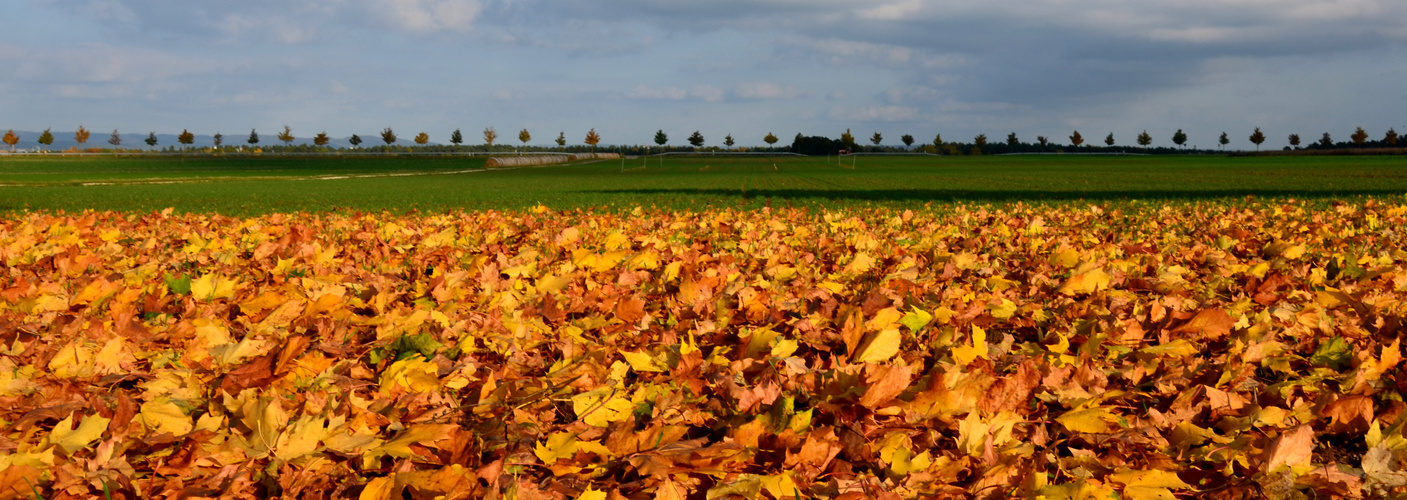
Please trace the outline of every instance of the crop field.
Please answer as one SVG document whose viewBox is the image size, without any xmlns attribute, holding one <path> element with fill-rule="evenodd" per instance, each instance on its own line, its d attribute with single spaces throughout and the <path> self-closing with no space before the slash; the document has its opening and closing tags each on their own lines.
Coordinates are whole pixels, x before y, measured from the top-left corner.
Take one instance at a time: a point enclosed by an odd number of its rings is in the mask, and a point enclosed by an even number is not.
<svg viewBox="0 0 1407 500">
<path fill-rule="evenodd" d="M 519 209 L 542 204 L 558 209 L 655 207 L 675 209 L 868 206 L 909 207 L 931 202 L 1010 202 L 1231 200 L 1248 196 L 1320 199 L 1399 195 L 1407 191 L 1407 163 L 1396 157 L 1113 157 L 1070 156 L 916 157 L 861 157 L 854 159 L 799 158 L 675 157 L 629 160 L 485 172 L 483 158 L 420 156 L 384 157 L 143 157 L 128 158 L 0 157 L 0 210 L 103 210 L 152 211 L 165 209 L 235 215 L 345 209 L 370 212 Z"/>
<path fill-rule="evenodd" d="M 1407 375 L 1401 343 L 1407 311 L 1407 167 L 1391 158 L 860 157 L 854 169 L 820 158 L 656 158 L 513 170 L 483 170 L 483 158 L 0 158 L 0 494 L 0 498 L 284 498 L 776 499 L 951 498 L 955 499 L 1400 498 L 1407 496 Z"/>
</svg>

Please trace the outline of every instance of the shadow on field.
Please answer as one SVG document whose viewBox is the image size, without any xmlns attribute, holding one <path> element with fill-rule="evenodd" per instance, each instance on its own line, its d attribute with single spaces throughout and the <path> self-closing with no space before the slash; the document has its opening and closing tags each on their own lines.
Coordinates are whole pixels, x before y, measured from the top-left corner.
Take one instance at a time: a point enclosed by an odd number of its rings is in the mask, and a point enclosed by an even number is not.
<svg viewBox="0 0 1407 500">
<path fill-rule="evenodd" d="M 1388 187 L 1376 188 L 1369 187 L 1352 189 L 1268 189 L 1246 188 L 1185 190 L 1166 189 L 1158 190 L 1116 190 L 1082 191 L 927 189 L 852 190 L 774 189 L 747 190 L 735 189 L 622 189 L 578 191 L 584 193 L 607 194 L 672 196 L 704 196 L 809 200 L 911 201 L 1040 201 L 1157 199 L 1162 200 L 1209 200 L 1245 197 L 1249 196 L 1273 198 L 1335 198 L 1361 196 L 1399 196 L 1407 193 L 1405 189 Z"/>
</svg>

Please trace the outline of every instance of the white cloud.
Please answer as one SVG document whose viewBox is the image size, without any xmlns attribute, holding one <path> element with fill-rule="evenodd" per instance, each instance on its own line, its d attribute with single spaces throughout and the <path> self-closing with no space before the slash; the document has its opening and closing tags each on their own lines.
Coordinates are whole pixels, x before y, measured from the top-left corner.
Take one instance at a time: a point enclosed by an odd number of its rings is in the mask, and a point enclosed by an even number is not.
<svg viewBox="0 0 1407 500">
<path fill-rule="evenodd" d="M 525 94 L 509 89 L 499 89 L 492 92 L 491 95 L 494 99 L 501 101 L 515 101 L 525 99 Z"/>
<path fill-rule="evenodd" d="M 859 107 L 833 106 L 828 114 L 831 119 L 840 121 L 879 122 L 894 122 L 913 121 L 919 117 L 919 112 L 915 108 L 893 105 L 887 106 L 867 106 Z"/>
<path fill-rule="evenodd" d="M 924 6 L 923 0 L 904 0 L 894 3 L 886 4 L 862 10 L 858 13 L 859 17 L 866 19 L 885 20 L 891 21 L 905 19 L 921 11 Z"/>
<path fill-rule="evenodd" d="M 795 86 L 782 86 L 778 84 L 769 82 L 742 83 L 735 90 L 735 94 L 739 97 L 745 99 L 767 100 L 768 99 L 792 99 L 805 95 L 805 91 Z"/>
<path fill-rule="evenodd" d="M 478 0 L 366 0 L 373 9 L 386 15 L 386 19 L 392 26 L 407 31 L 423 33 L 442 31 L 466 32 L 471 29 L 482 8 Z"/>
<path fill-rule="evenodd" d="M 634 99 L 657 100 L 681 100 L 688 97 L 688 91 L 674 87 L 651 88 L 644 85 L 639 85 L 627 94 L 629 98 Z"/>
<path fill-rule="evenodd" d="M 707 102 L 721 102 L 726 94 L 724 90 L 713 86 L 701 85 L 688 90 L 670 86 L 666 87 L 654 88 L 643 85 L 639 85 L 627 94 L 630 99 L 651 100 L 670 100 L 679 101 L 687 99 L 699 100 Z"/>
<path fill-rule="evenodd" d="M 719 102 L 723 100 L 725 93 L 723 89 L 707 85 L 701 85 L 694 88 L 690 91 L 690 97 L 708 102 Z"/>
</svg>

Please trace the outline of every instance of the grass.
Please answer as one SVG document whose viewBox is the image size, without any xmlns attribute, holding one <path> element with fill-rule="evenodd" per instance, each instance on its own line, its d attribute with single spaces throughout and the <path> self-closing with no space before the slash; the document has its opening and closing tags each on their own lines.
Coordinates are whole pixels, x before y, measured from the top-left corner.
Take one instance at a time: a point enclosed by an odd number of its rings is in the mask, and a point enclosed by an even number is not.
<svg viewBox="0 0 1407 500">
<path fill-rule="evenodd" d="M 1331 200 L 1367 196 L 1386 197 L 1407 194 L 1407 163 L 1400 157 L 1368 156 L 1340 157 L 1068 156 L 904 157 L 860 157 L 855 169 L 823 157 L 805 158 L 674 157 L 650 159 L 647 167 L 641 159 L 510 170 L 483 170 L 484 158 L 444 157 L 136 157 L 132 158 L 0 157 L 0 211 L 47 210 L 90 210 L 150 211 L 173 207 L 180 211 L 243 214 L 350 209 L 368 211 L 519 209 L 542 203 L 557 208 L 628 208 L 639 206 L 691 209 L 722 207 L 802 206 L 817 207 L 909 206 L 958 201 L 1011 202 L 1231 200 L 1252 196 Z"/>
</svg>

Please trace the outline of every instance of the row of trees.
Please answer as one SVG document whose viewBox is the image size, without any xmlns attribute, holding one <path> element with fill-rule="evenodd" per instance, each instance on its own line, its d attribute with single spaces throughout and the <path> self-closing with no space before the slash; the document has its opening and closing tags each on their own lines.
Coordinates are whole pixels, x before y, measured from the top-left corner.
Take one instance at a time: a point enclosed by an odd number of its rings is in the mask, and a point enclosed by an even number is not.
<svg viewBox="0 0 1407 500">
<path fill-rule="evenodd" d="M 380 133 L 381 140 L 388 146 L 396 143 L 400 139 L 392 128 L 388 127 Z M 91 138 L 91 132 L 80 125 L 74 137 L 81 148 Z M 491 126 L 483 131 L 484 145 L 491 148 L 498 138 L 498 134 Z M 287 146 L 296 140 L 289 125 L 275 136 Z M 187 129 L 177 136 L 178 143 L 187 146 L 194 144 L 195 135 Z M 600 143 L 601 136 L 592 128 L 586 135 L 584 142 L 593 148 Z M 10 146 L 12 151 L 21 138 L 11 129 L 3 136 L 3 141 Z M 316 146 L 327 146 L 331 141 L 331 137 L 325 132 L 320 132 L 311 139 Z M 39 143 L 46 146 L 52 145 L 55 138 L 48 128 L 38 138 Z M 424 146 L 430 142 L 430 135 L 425 132 L 420 132 L 412 139 L 416 144 Z M 245 142 L 252 146 L 260 144 L 261 140 L 256 128 L 252 130 Z M 461 145 L 464 140 L 462 132 L 457 129 L 451 133 L 450 142 L 457 146 Z M 113 131 L 107 142 L 114 146 L 121 146 L 123 140 L 118 130 Z M 517 137 L 525 146 L 533 137 L 527 129 L 522 129 Z M 149 146 L 156 147 L 159 141 L 155 132 L 151 132 L 143 141 Z M 211 137 L 216 148 L 224 146 L 224 135 L 218 132 Z M 354 134 L 347 139 L 354 148 L 360 146 L 364 141 L 359 135 Z M 558 146 L 566 146 L 567 140 L 564 132 L 560 132 L 555 141 Z"/>
<path fill-rule="evenodd" d="M 1037 136 L 1035 144 L 1022 142 L 1013 131 L 1006 138 L 1002 152 L 1020 152 L 1043 151 L 1056 145 L 1046 136 Z M 940 133 L 933 138 L 931 152 L 961 153 L 958 144 L 945 143 Z M 848 128 L 841 136 L 835 148 L 826 147 L 821 149 L 842 149 L 857 150 L 861 148 Z M 973 140 L 970 152 L 979 153 L 990 145 L 986 134 L 979 134 Z M 486 149 L 491 148 L 499 138 L 495 129 L 490 127 L 483 130 L 483 143 Z M 1325 132 L 1319 141 L 1306 146 L 1312 148 L 1328 148 L 1337 147 L 1329 132 Z M 1170 137 L 1179 149 L 1185 150 L 1189 137 L 1181 128 Z M 1369 135 L 1361 126 L 1350 137 L 1354 145 L 1362 146 L 1368 142 Z M 396 143 L 399 138 L 392 128 L 388 127 L 380 133 L 380 139 L 388 146 Z M 80 125 L 73 137 L 81 148 L 91 137 L 91 132 Z M 707 141 L 697 129 L 686 139 L 694 148 L 703 148 Z M 1258 149 L 1268 138 L 1257 126 L 1248 138 Z M 287 146 L 296 140 L 289 125 L 275 136 Z M 1134 138 L 1141 148 L 1148 148 L 1154 139 L 1145 129 Z M 662 149 L 668 144 L 670 136 L 661 129 L 654 134 L 653 142 Z M 188 147 L 194 143 L 195 136 L 187 129 L 177 136 L 178 143 Z M 21 138 L 11 129 L 2 138 L 12 151 Z M 592 128 L 583 141 L 594 149 L 600 142 L 601 136 Z M 1085 144 L 1085 138 L 1077 129 L 1069 138 L 1069 144 L 1077 149 Z M 326 146 L 332 141 L 325 131 L 313 136 L 312 143 L 319 147 Z M 1380 143 L 1390 146 L 1396 146 L 1399 134 L 1390 128 Z M 38 139 L 39 143 L 46 146 L 52 145 L 55 137 L 47 128 Z M 457 129 L 450 134 L 450 142 L 457 147 L 464 144 L 464 135 Z M 1303 141 L 1298 134 L 1290 134 L 1287 139 L 1290 147 L 1299 149 Z M 425 132 L 419 132 L 412 140 L 422 146 L 429 143 L 431 137 Z M 906 150 L 914 147 L 915 139 L 911 134 L 903 134 L 900 139 Z M 252 130 L 245 142 L 252 146 L 262 142 L 256 128 Z M 885 137 L 879 132 L 874 132 L 868 141 L 876 147 L 881 146 Z M 524 146 L 533 139 L 528 129 L 522 129 L 517 137 Z M 123 140 L 116 129 L 106 141 L 113 146 L 120 146 Z M 158 145 L 158 139 L 154 131 L 142 141 L 153 148 Z M 769 132 L 762 140 L 773 148 L 779 140 L 775 134 Z M 359 147 L 365 141 L 355 133 L 347 140 L 354 148 Z M 793 149 L 802 154 L 800 145 L 808 141 L 799 133 L 793 143 Z M 1230 142 L 1229 135 L 1223 131 L 1217 139 L 1218 147 L 1222 148 Z M 224 146 L 224 136 L 218 132 L 211 137 L 216 148 Z M 1116 140 L 1112 131 L 1102 140 L 1107 147 L 1115 147 Z M 560 147 L 565 147 L 567 143 L 565 132 L 560 132 L 554 142 Z M 731 149 L 736 143 L 732 135 L 728 133 L 722 143 Z"/>
</svg>

